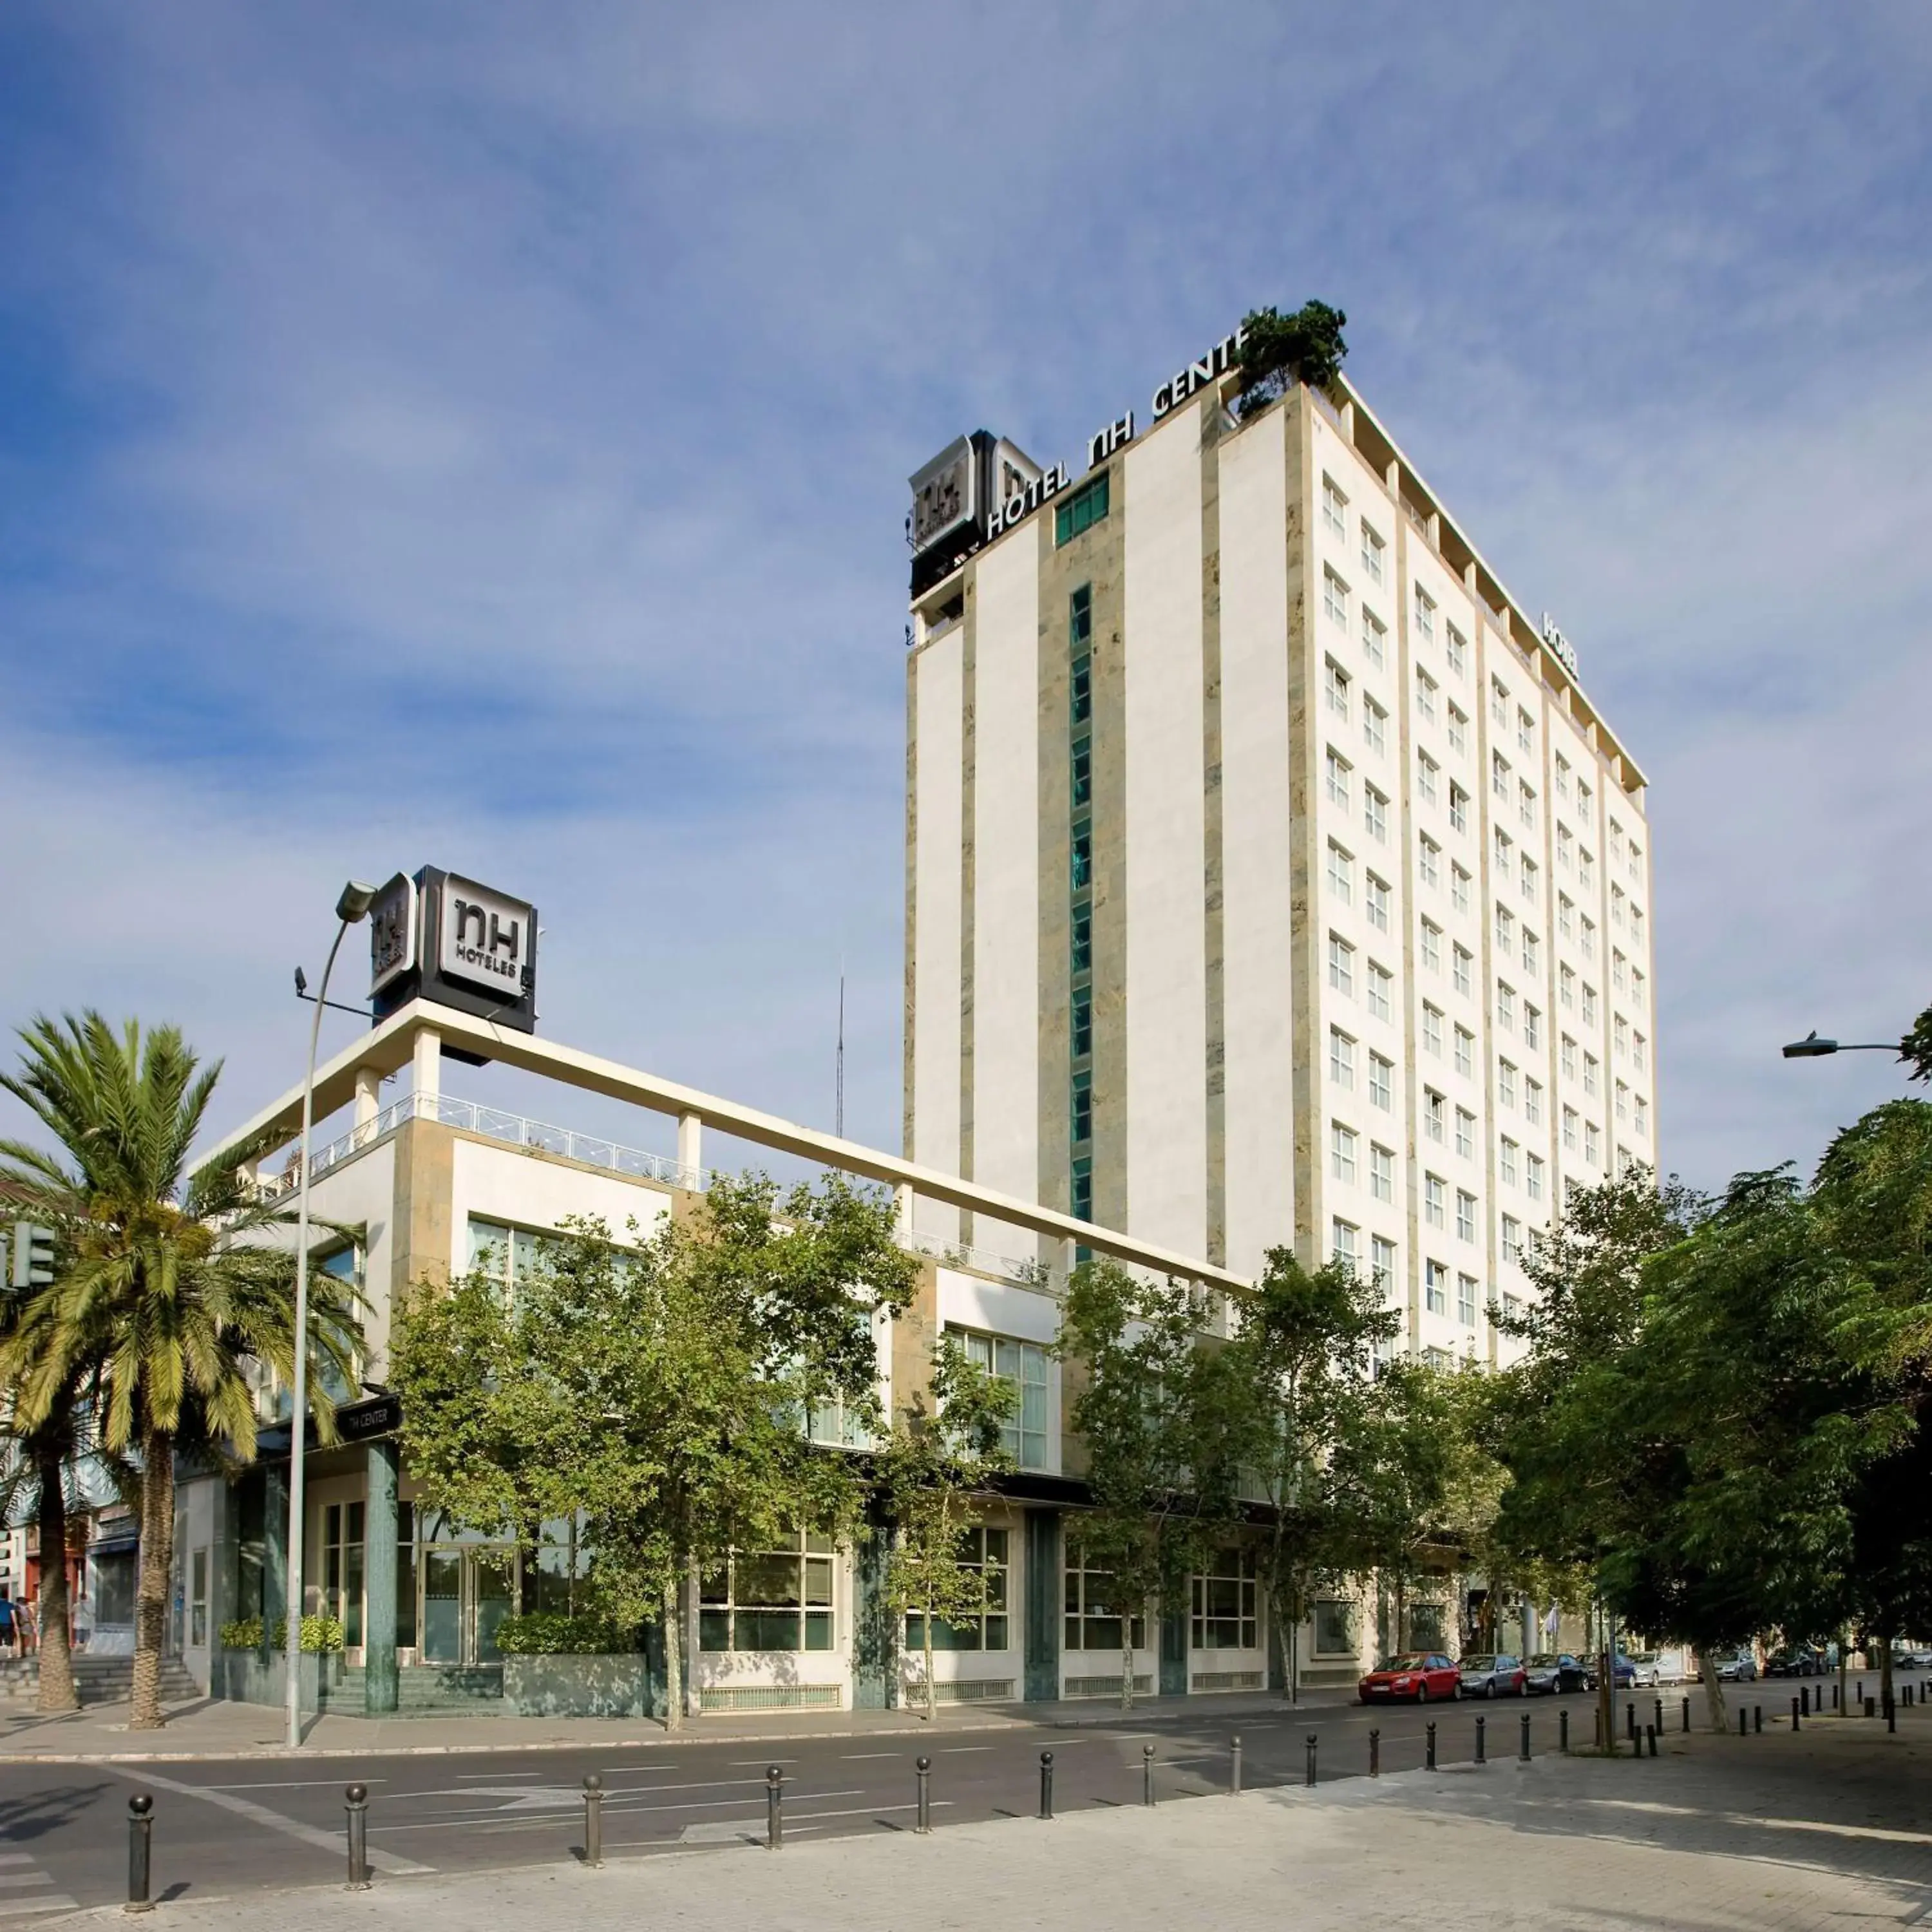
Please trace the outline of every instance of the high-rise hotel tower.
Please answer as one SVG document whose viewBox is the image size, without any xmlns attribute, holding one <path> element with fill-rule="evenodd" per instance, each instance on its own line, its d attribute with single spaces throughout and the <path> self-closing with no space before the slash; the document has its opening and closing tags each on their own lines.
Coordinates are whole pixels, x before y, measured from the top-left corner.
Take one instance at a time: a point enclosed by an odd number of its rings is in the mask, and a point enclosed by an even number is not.
<svg viewBox="0 0 1932 1932">
<path fill-rule="evenodd" d="M 1642 774 L 1580 686 L 1574 652 L 1548 620 L 1534 623 L 1352 387 L 1302 388 L 1237 418 L 1231 337 L 1092 438 L 1077 477 L 982 432 L 956 442 L 912 479 L 904 1137 L 910 1157 L 1250 1274 L 1280 1244 L 1313 1262 L 1339 1252 L 1384 1274 L 1412 1351 L 1492 1355 L 1486 1306 L 1526 1294 L 1517 1255 L 1567 1186 L 1655 1158 L 1651 838 Z M 1008 1254 L 1030 1254 L 1030 1238 L 927 1207 L 927 1233 Z"/>
</svg>

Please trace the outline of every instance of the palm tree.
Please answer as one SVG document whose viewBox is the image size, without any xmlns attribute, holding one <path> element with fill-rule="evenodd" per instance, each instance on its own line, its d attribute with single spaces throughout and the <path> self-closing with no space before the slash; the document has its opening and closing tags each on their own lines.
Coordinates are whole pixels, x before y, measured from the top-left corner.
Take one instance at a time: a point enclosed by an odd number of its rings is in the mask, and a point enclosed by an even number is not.
<svg viewBox="0 0 1932 1932">
<path fill-rule="evenodd" d="M 188 1160 L 220 1075 L 219 1063 L 203 1071 L 175 1028 L 142 1028 L 131 1020 L 118 1034 L 97 1011 L 56 1023 L 43 1016 L 22 1030 L 22 1068 L 0 1082 L 52 1133 L 67 1158 L 22 1143 L 0 1141 L 0 1187 L 56 1233 L 56 1280 L 16 1307 L 11 1331 L 0 1344 L 0 1384 L 11 1391 L 16 1429 L 48 1428 L 91 1379 L 101 1391 L 95 1421 L 103 1449 L 135 1453 L 139 1460 L 140 1559 L 130 1729 L 160 1727 L 159 1679 L 173 1558 L 174 1456 L 178 1441 L 206 1442 L 238 1462 L 254 1456 L 262 1367 L 286 1375 L 292 1366 L 294 1256 L 265 1233 L 287 1215 L 259 1198 L 240 1168 L 188 1179 Z M 321 1364 L 352 1373 L 354 1307 L 326 1276 L 311 1303 L 310 1345 Z M 325 1439 L 333 1438 L 333 1410 L 325 1398 L 316 1412 Z"/>
</svg>

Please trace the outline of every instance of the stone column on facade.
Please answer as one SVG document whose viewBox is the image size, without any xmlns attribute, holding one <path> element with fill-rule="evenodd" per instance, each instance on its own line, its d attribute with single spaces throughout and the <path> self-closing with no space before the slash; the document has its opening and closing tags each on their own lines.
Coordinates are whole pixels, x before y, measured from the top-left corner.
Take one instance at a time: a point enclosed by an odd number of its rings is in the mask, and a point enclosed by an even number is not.
<svg viewBox="0 0 1932 1932">
<path fill-rule="evenodd" d="M 886 1709 L 896 1706 L 896 1622 L 885 1599 L 890 1531 L 882 1512 L 875 1510 L 868 1526 L 871 1533 L 858 1542 L 854 1557 L 853 1702 L 856 1709 Z"/>
<path fill-rule="evenodd" d="M 416 1033 L 412 1042 L 412 1088 L 418 1100 L 433 1103 L 440 1098 L 441 1034 L 433 1028 L 422 1028 Z M 430 1110 L 431 1118 L 435 1114 L 433 1105 Z"/>
<path fill-rule="evenodd" d="M 397 1636 L 398 1550 L 398 1492 L 399 1448 L 394 1435 L 374 1439 L 368 1444 L 364 1559 L 365 1600 L 364 1638 L 365 1714 L 374 1717 L 395 1712 L 399 1702 Z"/>
<path fill-rule="evenodd" d="M 1024 1513 L 1023 1660 L 1024 1701 L 1052 1702 L 1060 1697 L 1060 1623 L 1063 1588 L 1060 1511 L 1050 1508 L 1028 1508 Z"/>
<path fill-rule="evenodd" d="M 378 1069 L 367 1066 L 356 1068 L 354 1076 L 354 1102 L 353 1125 L 358 1142 L 372 1136 L 372 1130 L 380 1110 L 380 1089 L 382 1075 Z"/>
</svg>

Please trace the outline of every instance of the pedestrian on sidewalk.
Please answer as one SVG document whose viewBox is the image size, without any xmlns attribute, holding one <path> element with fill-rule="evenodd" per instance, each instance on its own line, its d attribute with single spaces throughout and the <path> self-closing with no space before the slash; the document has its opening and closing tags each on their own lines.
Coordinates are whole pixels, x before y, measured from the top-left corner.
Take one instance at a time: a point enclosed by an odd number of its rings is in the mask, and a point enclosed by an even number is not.
<svg viewBox="0 0 1932 1932">
<path fill-rule="evenodd" d="M 0 1654 L 11 1656 L 16 1648 L 16 1629 L 14 1606 L 10 1598 L 10 1586 L 0 1584 Z"/>
</svg>

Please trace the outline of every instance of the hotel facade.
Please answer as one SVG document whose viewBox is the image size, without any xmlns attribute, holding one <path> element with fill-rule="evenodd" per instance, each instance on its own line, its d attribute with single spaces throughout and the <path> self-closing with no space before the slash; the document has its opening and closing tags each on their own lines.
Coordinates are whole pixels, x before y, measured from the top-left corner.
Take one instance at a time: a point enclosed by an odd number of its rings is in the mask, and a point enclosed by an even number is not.
<svg viewBox="0 0 1932 1932">
<path fill-rule="evenodd" d="M 1345 381 L 1325 395 L 1303 386 L 1238 417 L 1233 337 L 1155 392 L 1150 422 L 1124 416 L 1094 436 L 1077 479 L 984 434 L 958 442 L 914 477 L 913 596 L 909 630 L 904 1147 L 909 1156 L 1255 1276 L 1276 1246 L 1312 1264 L 1337 1253 L 1383 1277 L 1409 1352 L 1440 1360 L 1508 1355 L 1486 1312 L 1528 1295 L 1519 1258 L 1565 1188 L 1656 1157 L 1652 849 L 1643 774 L 1580 684 L 1574 652 L 1547 618 L 1534 623 L 1382 425 Z M 1003 1248 L 1016 1237 L 934 1203 L 922 1207 L 928 1234 Z"/>
</svg>

